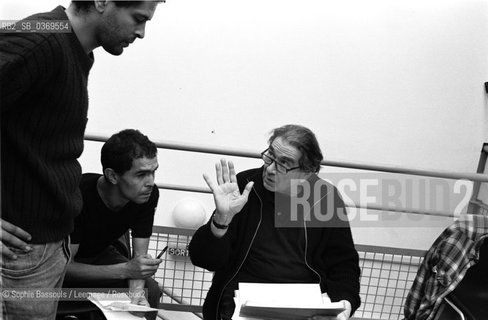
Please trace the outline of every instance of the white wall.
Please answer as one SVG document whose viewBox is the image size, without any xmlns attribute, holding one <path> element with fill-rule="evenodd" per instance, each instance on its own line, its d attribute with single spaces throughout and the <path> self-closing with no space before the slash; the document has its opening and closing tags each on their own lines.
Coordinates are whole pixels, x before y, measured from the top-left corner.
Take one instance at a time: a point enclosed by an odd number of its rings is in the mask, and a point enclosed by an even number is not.
<svg viewBox="0 0 488 320">
<path fill-rule="evenodd" d="M 488 137 L 486 96 L 483 85 L 488 79 L 488 2 L 480 0 L 353 0 L 339 1 L 317 0 L 169 0 L 159 6 L 153 20 L 147 24 L 146 39 L 136 41 L 121 57 L 113 57 L 99 49 L 95 51 L 96 61 L 90 76 L 90 106 L 87 132 L 109 135 L 123 128 L 138 128 L 155 140 L 169 140 L 258 150 L 265 149 L 268 130 L 285 123 L 302 123 L 315 131 L 327 158 L 389 164 L 402 166 L 471 172 L 475 171 L 481 145 Z M 212 164 L 219 156 L 182 155 L 163 151 L 160 155 L 161 168 L 158 179 L 169 183 L 204 185 L 201 172 L 212 172 Z M 444 220 L 437 228 L 420 230 L 414 240 L 410 229 L 362 228 L 354 230 L 356 241 L 425 248 L 448 222 Z M 34 12 L 52 9 L 58 1 L 3 0 L 0 6 L 0 19 L 17 19 Z M 182 195 L 175 192 L 163 192 L 157 216 L 157 223 L 171 224 L 171 209 Z M 81 161 L 86 171 L 98 171 L 98 144 L 88 144 Z M 238 161 L 238 169 L 245 169 L 258 161 Z M 213 201 L 205 196 L 202 201 L 210 212 Z"/>
</svg>

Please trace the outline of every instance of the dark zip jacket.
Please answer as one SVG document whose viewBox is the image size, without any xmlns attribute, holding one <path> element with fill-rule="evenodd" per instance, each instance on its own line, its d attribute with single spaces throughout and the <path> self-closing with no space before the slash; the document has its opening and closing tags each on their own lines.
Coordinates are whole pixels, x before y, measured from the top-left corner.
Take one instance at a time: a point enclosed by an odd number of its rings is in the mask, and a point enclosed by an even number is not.
<svg viewBox="0 0 488 320">
<path fill-rule="evenodd" d="M 360 287 L 359 279 L 360 273 L 358 254 L 355 248 L 346 215 L 345 206 L 336 188 L 332 185 L 322 180 L 315 174 L 309 179 L 311 190 L 308 200 L 310 210 L 300 212 L 297 216 L 301 216 L 300 226 L 305 229 L 305 263 L 317 274 L 322 292 L 327 292 L 332 301 L 348 300 L 352 306 L 352 314 L 359 307 L 360 303 L 359 291 Z M 211 220 L 196 231 L 190 243 L 189 248 L 190 257 L 193 264 L 215 273 L 203 306 L 204 320 L 218 319 L 218 311 L 224 289 L 230 284 L 241 268 L 248 254 L 261 223 L 262 217 L 262 195 L 265 189 L 262 182 L 263 167 L 242 172 L 237 175 L 237 181 L 241 193 L 248 182 L 254 181 L 254 185 L 246 204 L 239 213 L 235 215 L 225 235 L 220 238 L 215 237 L 210 229 Z M 313 195 L 316 188 L 320 188 L 320 199 L 315 199 Z M 303 213 L 306 217 L 309 212 L 308 219 L 303 220 Z"/>
</svg>

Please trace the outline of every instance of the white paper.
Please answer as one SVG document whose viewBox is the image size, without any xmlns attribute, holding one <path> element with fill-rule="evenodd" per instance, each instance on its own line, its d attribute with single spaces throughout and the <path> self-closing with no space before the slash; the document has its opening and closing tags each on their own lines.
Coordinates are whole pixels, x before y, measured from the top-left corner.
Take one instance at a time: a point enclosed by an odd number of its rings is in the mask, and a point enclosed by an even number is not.
<svg viewBox="0 0 488 320">
<path fill-rule="evenodd" d="M 239 289 L 235 294 L 235 300 L 236 308 L 234 314 L 233 319 L 246 320 L 252 318 L 240 315 L 241 308 L 247 308 L 251 306 L 258 307 L 264 307 L 268 311 L 272 308 L 296 308 L 300 310 L 289 310 L 284 312 L 296 312 L 297 315 L 308 312 L 319 312 L 324 309 L 338 309 L 342 311 L 344 306 L 341 302 L 331 303 L 329 299 L 323 300 L 319 284 L 278 284 L 274 283 L 270 284 L 266 283 L 239 283 Z M 318 309 L 314 311 L 311 309 Z"/>
<path fill-rule="evenodd" d="M 323 305 L 321 290 L 319 284 L 307 283 L 243 283 L 239 283 L 239 297 L 241 304 L 247 301 L 251 301 L 265 305 L 284 306 L 294 306 L 301 307 Z"/>
<path fill-rule="evenodd" d="M 145 306 L 131 304 L 128 296 L 124 293 L 109 294 L 103 293 L 91 293 L 87 299 L 93 302 L 103 313 L 107 320 L 138 320 L 147 319 L 144 317 L 139 317 L 132 314 L 128 311 L 137 312 L 155 311 L 159 310 Z"/>
<path fill-rule="evenodd" d="M 102 302 L 100 302 L 103 306 L 106 309 L 112 311 L 126 311 L 141 312 L 145 312 L 156 311 L 158 310 L 147 306 L 133 304 L 129 302 L 112 301 L 108 301 L 111 303 L 105 304 Z"/>
</svg>

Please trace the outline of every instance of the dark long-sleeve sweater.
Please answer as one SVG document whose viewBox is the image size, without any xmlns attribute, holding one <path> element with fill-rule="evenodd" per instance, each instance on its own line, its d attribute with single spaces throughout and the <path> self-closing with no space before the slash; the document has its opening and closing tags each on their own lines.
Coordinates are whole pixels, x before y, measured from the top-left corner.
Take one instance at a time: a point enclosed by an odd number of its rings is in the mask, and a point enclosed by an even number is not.
<svg viewBox="0 0 488 320">
<path fill-rule="evenodd" d="M 24 229 L 32 235 L 32 243 L 46 243 L 63 239 L 72 231 L 74 218 L 81 211 L 82 201 L 79 185 L 81 177 L 81 167 L 77 160 L 83 149 L 83 138 L 87 120 L 88 100 L 87 84 L 89 71 L 94 62 L 92 54 L 86 54 L 75 33 L 71 31 L 56 33 L 0 33 L 0 96 L 1 118 L 1 186 L 2 218 Z M 68 18 L 62 7 L 58 7 L 52 11 L 34 15 L 24 19 L 37 21 L 48 20 L 63 20 L 67 22 Z"/>
<path fill-rule="evenodd" d="M 310 196 L 307 201 L 313 208 L 320 208 L 320 212 L 312 213 L 306 228 L 301 221 L 296 225 L 305 228 L 307 247 L 305 251 L 306 259 L 313 270 L 320 276 L 319 280 L 322 291 L 327 293 L 333 301 L 347 300 L 351 303 L 353 312 L 359 307 L 360 303 L 359 291 L 360 287 L 359 282 L 360 271 L 358 254 L 354 246 L 350 228 L 345 213 L 344 204 L 337 190 L 331 185 L 314 175 L 309 179 L 311 190 L 320 187 L 323 197 L 319 199 Z M 206 320 L 217 319 L 218 311 L 224 289 L 232 283 L 240 271 L 249 251 L 262 220 L 262 203 L 261 196 L 264 191 L 262 176 L 263 168 L 245 171 L 236 176 L 241 193 L 248 181 L 254 181 L 253 189 L 245 206 L 233 219 L 226 234 L 221 238 L 214 237 L 210 227 L 210 221 L 196 231 L 190 243 L 189 249 L 192 262 L 196 265 L 215 272 L 211 286 L 207 294 L 203 308 L 203 313 Z M 317 214 L 329 215 L 328 221 L 316 221 Z M 305 213 L 303 212 L 297 214 L 298 218 Z"/>
</svg>

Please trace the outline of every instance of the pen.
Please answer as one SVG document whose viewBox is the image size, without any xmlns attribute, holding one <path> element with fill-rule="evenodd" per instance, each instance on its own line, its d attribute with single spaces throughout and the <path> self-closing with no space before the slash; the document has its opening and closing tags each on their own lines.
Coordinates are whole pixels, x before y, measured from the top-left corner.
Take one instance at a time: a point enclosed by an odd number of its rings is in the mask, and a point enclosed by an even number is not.
<svg viewBox="0 0 488 320">
<path fill-rule="evenodd" d="M 167 251 L 168 247 L 169 246 L 165 246 L 165 248 L 158 254 L 157 259 L 161 258 L 162 255 Z"/>
</svg>

